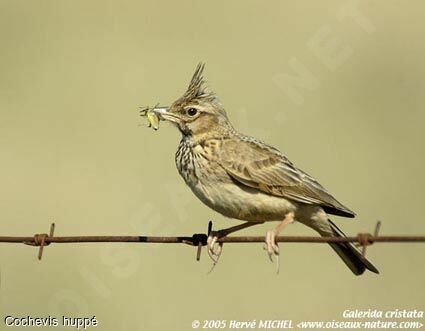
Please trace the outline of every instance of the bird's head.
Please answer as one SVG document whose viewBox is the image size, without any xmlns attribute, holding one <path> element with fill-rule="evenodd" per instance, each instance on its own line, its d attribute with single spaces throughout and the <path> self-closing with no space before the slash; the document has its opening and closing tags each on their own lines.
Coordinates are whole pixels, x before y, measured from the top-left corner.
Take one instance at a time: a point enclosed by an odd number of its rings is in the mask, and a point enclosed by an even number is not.
<svg viewBox="0 0 425 331">
<path fill-rule="evenodd" d="M 232 128 L 225 111 L 218 99 L 215 93 L 208 89 L 202 76 L 204 64 L 199 63 L 187 89 L 183 96 L 177 100 L 169 107 L 158 108 L 157 112 L 162 120 L 170 121 L 177 126 L 183 135 L 196 137 L 197 136 L 219 135 L 224 133 Z"/>
</svg>

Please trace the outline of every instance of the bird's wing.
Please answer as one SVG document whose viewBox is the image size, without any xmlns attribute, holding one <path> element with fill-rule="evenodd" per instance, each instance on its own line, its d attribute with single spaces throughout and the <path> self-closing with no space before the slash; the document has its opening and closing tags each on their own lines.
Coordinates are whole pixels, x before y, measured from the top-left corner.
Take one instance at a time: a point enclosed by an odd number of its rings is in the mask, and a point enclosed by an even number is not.
<svg viewBox="0 0 425 331">
<path fill-rule="evenodd" d="M 218 161 L 220 164 L 233 179 L 244 185 L 257 189 L 268 194 L 283 197 L 307 204 L 314 204 L 322 206 L 328 213 L 349 217 L 354 217 L 354 213 L 335 199 L 313 178 L 293 165 L 286 157 L 277 150 L 264 144 L 248 138 L 246 139 L 228 139 L 223 141 L 220 150 Z"/>
</svg>

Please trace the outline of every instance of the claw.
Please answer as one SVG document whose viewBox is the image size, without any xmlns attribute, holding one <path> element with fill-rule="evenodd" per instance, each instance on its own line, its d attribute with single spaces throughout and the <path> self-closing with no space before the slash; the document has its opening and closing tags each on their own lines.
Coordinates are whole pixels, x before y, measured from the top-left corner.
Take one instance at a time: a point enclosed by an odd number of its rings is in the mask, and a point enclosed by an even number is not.
<svg viewBox="0 0 425 331">
<path fill-rule="evenodd" d="M 218 242 L 218 239 L 226 236 L 232 233 L 257 224 L 261 223 L 263 222 L 246 222 L 242 224 L 228 228 L 217 231 L 212 231 L 212 223 L 210 222 L 208 230 L 207 248 L 208 254 L 213 261 L 213 265 L 209 273 L 213 270 L 216 264 L 217 264 L 222 252 L 223 244 L 222 242 Z"/>
<path fill-rule="evenodd" d="M 267 253 L 269 259 L 273 264 L 273 254 L 270 252 L 269 247 L 267 242 L 265 242 L 263 246 L 263 251 L 264 249 Z"/>
<path fill-rule="evenodd" d="M 210 249 L 208 249 L 208 254 L 211 259 L 214 263 L 215 265 L 218 261 L 218 260 L 214 254 L 212 253 Z"/>
<path fill-rule="evenodd" d="M 275 230 L 271 230 L 266 233 L 264 248 L 267 252 L 269 258 L 272 263 L 274 262 L 273 260 L 273 256 L 276 256 L 277 273 L 279 273 L 280 264 L 279 257 L 279 247 L 275 240 L 276 236 Z"/>
<path fill-rule="evenodd" d="M 273 247 L 274 253 L 276 257 L 276 273 L 279 274 L 280 266 L 280 258 L 279 260 L 280 255 L 279 248 L 278 244 L 274 241 L 274 243 Z"/>
<path fill-rule="evenodd" d="M 276 256 L 277 264 L 277 273 L 279 273 L 280 264 L 279 257 L 280 256 L 279 251 L 279 247 L 276 241 L 276 238 L 282 229 L 294 221 L 294 212 L 289 212 L 285 217 L 283 221 L 274 229 L 267 232 L 266 234 L 265 241 L 265 245 L 270 258 L 271 258 L 271 254 Z"/>
<path fill-rule="evenodd" d="M 222 252 L 222 248 L 223 244 L 219 242 L 216 241 L 220 238 L 216 235 L 219 233 L 211 233 L 207 240 L 207 248 L 208 254 L 211 259 L 213 262 L 213 264 L 211 268 L 208 273 L 211 273 L 218 262 Z"/>
<path fill-rule="evenodd" d="M 218 262 L 214 262 L 211 267 L 209 271 L 208 270 L 207 274 L 210 274 L 214 269 L 217 263 Z"/>
<path fill-rule="evenodd" d="M 218 238 L 217 236 L 214 236 L 211 241 L 211 242 L 210 246 L 212 251 L 214 251 L 216 242 L 217 242 Z"/>
<path fill-rule="evenodd" d="M 270 253 L 268 253 L 268 256 L 271 263 L 275 262 L 273 260 L 273 255 Z"/>
<path fill-rule="evenodd" d="M 280 262 L 279 255 L 276 255 L 276 274 L 279 274 L 280 266 Z"/>
</svg>

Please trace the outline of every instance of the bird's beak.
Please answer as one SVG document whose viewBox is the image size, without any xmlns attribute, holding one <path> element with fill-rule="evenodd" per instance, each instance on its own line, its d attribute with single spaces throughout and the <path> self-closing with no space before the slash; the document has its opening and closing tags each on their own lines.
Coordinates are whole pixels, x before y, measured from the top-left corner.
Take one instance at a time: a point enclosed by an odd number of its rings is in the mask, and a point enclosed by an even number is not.
<svg viewBox="0 0 425 331">
<path fill-rule="evenodd" d="M 160 119 L 161 120 L 167 120 L 173 122 L 177 122 L 178 119 L 176 115 L 172 113 L 170 113 L 170 107 L 155 107 L 153 110 L 153 111 Z"/>
<path fill-rule="evenodd" d="M 160 117 L 164 114 L 168 112 L 169 111 L 169 107 L 155 107 L 154 109 L 153 107 L 153 112 L 157 114 Z"/>
</svg>

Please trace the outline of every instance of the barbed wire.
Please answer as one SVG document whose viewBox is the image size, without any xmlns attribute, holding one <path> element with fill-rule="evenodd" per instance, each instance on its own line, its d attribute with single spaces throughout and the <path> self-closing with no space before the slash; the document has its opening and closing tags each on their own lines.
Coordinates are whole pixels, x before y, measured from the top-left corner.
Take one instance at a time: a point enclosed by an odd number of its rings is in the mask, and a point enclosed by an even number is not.
<svg viewBox="0 0 425 331">
<path fill-rule="evenodd" d="M 55 223 L 51 224 L 49 235 L 46 233 L 36 234 L 32 236 L 0 236 L 0 243 L 20 243 L 39 247 L 38 256 L 38 260 L 42 259 L 44 247 L 53 243 L 57 244 L 74 243 L 147 243 L 170 244 L 177 244 L 181 243 L 197 247 L 196 259 L 199 261 L 202 247 L 207 245 L 207 240 L 209 235 L 212 231 L 212 222 L 210 221 L 208 225 L 208 230 L 206 234 L 201 233 L 190 236 L 54 236 Z M 414 236 L 392 235 L 380 236 L 379 233 L 381 222 L 377 222 L 375 228 L 374 234 L 366 233 L 359 233 L 355 236 L 337 237 L 295 236 L 280 236 L 276 238 L 276 242 L 299 243 L 323 243 L 352 242 L 362 247 L 362 254 L 365 255 L 366 251 L 366 247 L 375 243 L 416 243 L 421 242 L 425 243 L 425 236 Z M 226 243 L 257 243 L 264 242 L 265 236 L 226 236 L 218 239 L 217 242 Z"/>
</svg>

